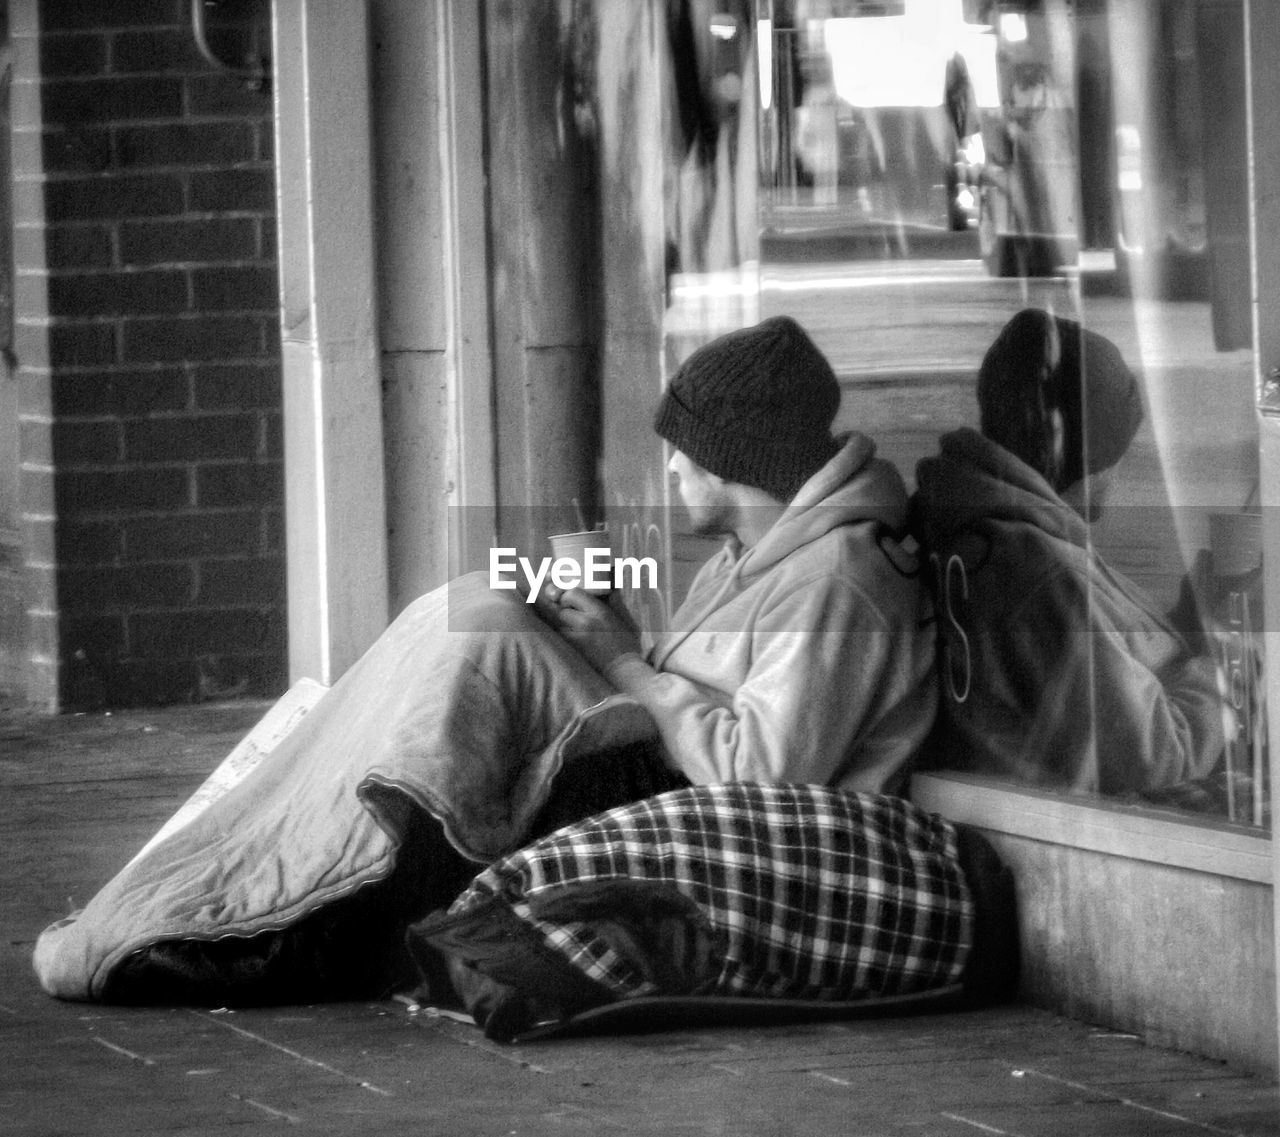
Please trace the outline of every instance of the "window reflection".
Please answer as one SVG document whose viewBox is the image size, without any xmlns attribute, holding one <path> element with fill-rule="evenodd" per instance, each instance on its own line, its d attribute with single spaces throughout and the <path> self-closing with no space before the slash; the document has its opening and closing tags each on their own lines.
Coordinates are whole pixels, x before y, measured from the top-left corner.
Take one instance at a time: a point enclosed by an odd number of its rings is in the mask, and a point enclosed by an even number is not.
<svg viewBox="0 0 1280 1137">
<path fill-rule="evenodd" d="M 1074 623 L 1104 638 L 1082 647 L 1041 628 L 1040 655 L 1083 650 L 1086 685 L 1077 690 L 1051 678 L 1005 705 L 992 730 L 1017 732 L 1025 762 L 1000 772 L 1031 781 L 1260 826 L 1269 824 L 1261 669 L 1262 602 L 1257 450 L 1249 308 L 1242 8 L 1238 2 L 1063 0 L 759 0 L 760 59 L 766 64 L 759 111 L 761 317 L 785 311 L 800 319 L 830 356 L 845 389 L 841 422 L 870 433 L 910 481 L 919 462 L 937 456 L 940 437 L 965 427 L 982 435 L 976 379 L 988 350 L 1016 312 L 1036 309 L 1113 345 L 1138 384 L 1143 418 L 1124 453 L 1108 464 L 1105 509 L 1091 477 L 1077 490 L 1044 478 L 1065 510 L 1078 505 L 1081 592 Z M 991 617 L 962 594 L 979 583 L 943 559 L 939 581 L 956 602 L 939 679 L 951 682 L 953 715 L 963 715 L 969 676 L 955 661 Z M 1115 774 L 1141 757 L 1115 738 L 1151 741 L 1163 730 L 1162 775 Z M 1088 751 L 1082 776 L 1061 777 L 1063 723 Z M 982 769 L 982 761 L 953 742 L 936 749 L 942 765 Z M 1141 672 L 1153 693 L 1147 703 L 1119 698 L 1118 687 Z M 1121 640 L 1130 673 L 1117 672 L 1110 652 Z M 1079 364 L 1086 399 L 1097 351 Z M 1186 763 L 1170 758 L 1180 747 L 1198 754 Z M 1193 671 L 1193 698 L 1178 686 Z"/>
</svg>

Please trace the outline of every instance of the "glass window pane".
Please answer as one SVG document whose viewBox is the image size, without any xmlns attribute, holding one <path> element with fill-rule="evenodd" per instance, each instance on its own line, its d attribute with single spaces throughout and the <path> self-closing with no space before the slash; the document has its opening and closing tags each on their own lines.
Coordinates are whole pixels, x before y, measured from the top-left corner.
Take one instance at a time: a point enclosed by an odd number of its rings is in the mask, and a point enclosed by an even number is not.
<svg viewBox="0 0 1280 1137">
<path fill-rule="evenodd" d="M 937 764 L 1261 826 L 1267 821 L 1260 637 L 1261 614 L 1257 431 L 1253 410 L 1242 9 L 1237 1 L 908 0 L 893 5 L 837 0 L 760 0 L 766 73 L 760 108 L 760 315 L 794 314 L 830 356 L 843 386 L 842 426 L 867 432 L 917 490 L 919 533 L 931 558 L 939 612 L 940 674 L 949 707 L 933 753 Z"/>
</svg>

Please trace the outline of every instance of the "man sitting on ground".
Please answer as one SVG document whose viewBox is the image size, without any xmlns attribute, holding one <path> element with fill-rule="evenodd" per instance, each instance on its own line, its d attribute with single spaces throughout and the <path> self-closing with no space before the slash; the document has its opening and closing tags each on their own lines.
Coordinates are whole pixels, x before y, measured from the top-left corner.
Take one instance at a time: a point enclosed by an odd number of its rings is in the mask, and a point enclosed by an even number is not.
<svg viewBox="0 0 1280 1137">
<path fill-rule="evenodd" d="M 646 655 L 623 613 L 581 591 L 555 592 L 535 608 L 473 573 L 414 602 L 245 781 L 120 873 L 79 913 L 48 928 L 36 945 L 35 966 L 45 989 L 60 997 L 152 1002 L 273 1002 L 366 995 L 388 981 L 387 963 L 409 922 L 448 902 L 475 871 L 551 826 L 689 782 L 794 781 L 876 792 L 897 790 L 932 721 L 936 703 L 932 631 L 914 562 L 900 544 L 908 514 L 903 481 L 862 434 L 836 441 L 830 431 L 841 393 L 828 361 L 794 320 L 776 317 L 695 351 L 672 381 L 657 413 L 656 428 L 678 451 L 670 461 L 695 527 L 728 536 L 725 548 L 700 571 L 670 627 Z"/>
</svg>

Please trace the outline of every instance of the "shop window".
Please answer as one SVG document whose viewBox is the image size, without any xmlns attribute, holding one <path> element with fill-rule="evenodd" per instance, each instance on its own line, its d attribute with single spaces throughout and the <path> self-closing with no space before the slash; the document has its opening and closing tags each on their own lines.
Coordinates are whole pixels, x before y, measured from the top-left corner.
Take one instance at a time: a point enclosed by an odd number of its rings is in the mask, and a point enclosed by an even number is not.
<svg viewBox="0 0 1280 1137">
<path fill-rule="evenodd" d="M 800 318 L 832 359 L 844 389 L 840 423 L 869 433 L 919 493 L 920 527 L 938 601 L 940 673 L 947 709 L 932 756 L 938 767 L 1004 779 L 1006 784 L 1117 802 L 1263 831 L 1270 827 L 1263 665 L 1262 544 L 1249 278 L 1243 7 L 1238 1 L 1123 4 L 1063 0 L 905 3 L 892 13 L 813 0 L 760 0 L 759 316 L 785 312 Z M 1043 315 L 1009 323 L 1027 308 Z"/>
</svg>

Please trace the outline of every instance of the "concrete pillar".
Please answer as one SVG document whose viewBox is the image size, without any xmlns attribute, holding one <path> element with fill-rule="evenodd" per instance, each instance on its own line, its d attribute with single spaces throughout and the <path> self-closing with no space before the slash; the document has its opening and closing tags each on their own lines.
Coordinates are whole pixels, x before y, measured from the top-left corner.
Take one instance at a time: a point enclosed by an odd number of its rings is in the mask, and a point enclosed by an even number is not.
<svg viewBox="0 0 1280 1137">
<path fill-rule="evenodd" d="M 615 549 L 628 556 L 653 556 L 661 566 L 662 591 L 643 590 L 626 598 L 635 617 L 647 631 L 664 630 L 671 612 L 672 493 L 665 467 L 664 444 L 650 426 L 663 386 L 666 302 L 667 186 L 674 174 L 669 121 L 677 109 L 665 104 L 672 97 L 664 6 L 654 3 L 637 4 L 629 0 L 598 0 L 594 10 L 599 29 L 597 63 L 601 147 L 606 201 L 601 259 L 604 276 L 604 477 L 610 526 L 615 532 Z"/>
<path fill-rule="evenodd" d="M 335 5 L 322 0 L 275 0 L 273 44 L 281 294 L 290 675 L 330 683 L 342 674 L 383 630 L 387 621 L 387 567 L 382 418 L 374 261 L 367 6 L 363 2 Z"/>
<path fill-rule="evenodd" d="M 374 0 L 371 6 L 380 338 L 382 357 L 390 612 L 462 571 L 483 567 L 494 538 L 495 476 L 493 382 L 490 311 L 482 6 L 443 0 Z"/>
<path fill-rule="evenodd" d="M 556 0 L 492 0 L 486 6 L 491 276 L 497 441 L 498 530 L 503 542 L 542 556 L 544 533 L 578 527 L 573 500 L 593 523 L 599 516 L 596 463 L 599 450 L 599 407 L 596 165 L 589 134 L 576 110 L 577 74 L 572 10 Z"/>
</svg>

